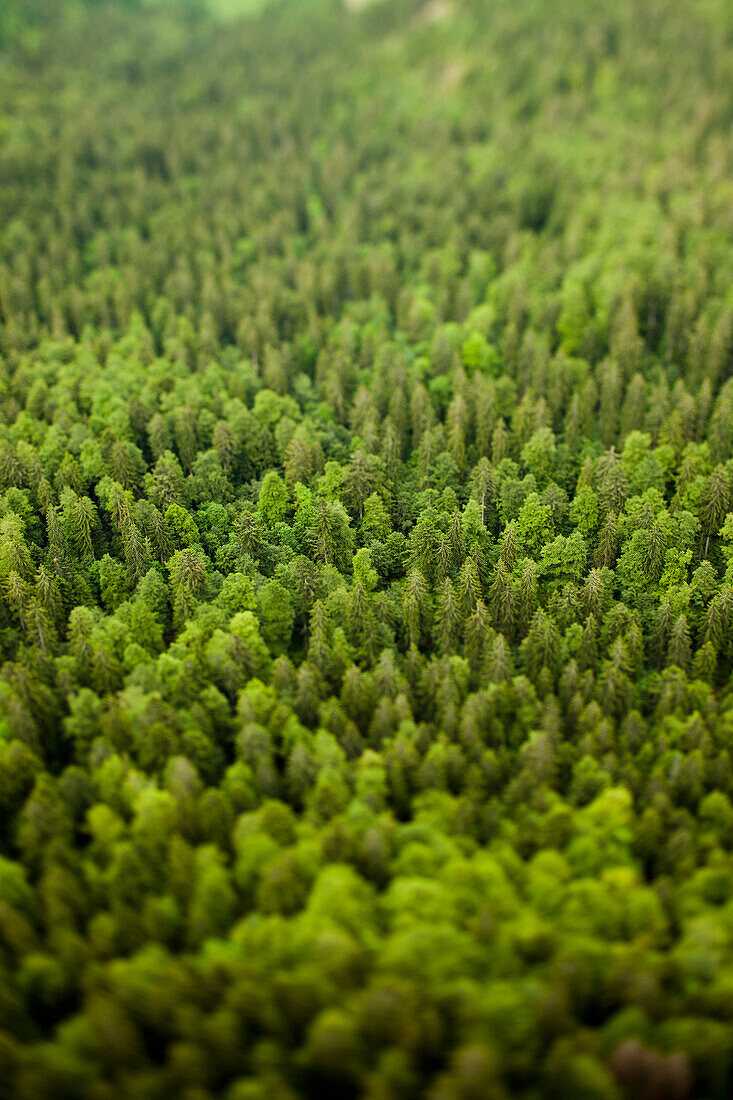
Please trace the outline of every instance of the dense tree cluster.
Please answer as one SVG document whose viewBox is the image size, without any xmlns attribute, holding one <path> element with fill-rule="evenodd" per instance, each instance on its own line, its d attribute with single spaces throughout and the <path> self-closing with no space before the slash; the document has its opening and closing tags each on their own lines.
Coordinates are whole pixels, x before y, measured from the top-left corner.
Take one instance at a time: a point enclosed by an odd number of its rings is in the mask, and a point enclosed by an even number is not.
<svg viewBox="0 0 733 1100">
<path fill-rule="evenodd" d="M 222 28 L 195 5 L 33 3 L 0 15 L 0 327 L 0 1094 L 27 1100 L 366 1098 L 370 1100 L 716 1100 L 733 1092 L 733 259 L 733 13 L 724 0 L 623 0 L 609 7 L 584 0 L 390 0 L 351 8 L 331 0 L 277 3 L 262 16 Z"/>
</svg>

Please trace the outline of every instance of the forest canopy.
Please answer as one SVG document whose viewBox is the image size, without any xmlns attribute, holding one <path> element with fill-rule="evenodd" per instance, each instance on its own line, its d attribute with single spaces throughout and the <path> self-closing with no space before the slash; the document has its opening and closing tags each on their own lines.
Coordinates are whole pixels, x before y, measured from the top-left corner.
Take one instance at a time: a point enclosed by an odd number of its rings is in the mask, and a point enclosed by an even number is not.
<svg viewBox="0 0 733 1100">
<path fill-rule="evenodd" d="M 265 5 L 243 0 L 10 0 L 0 8 L 0 1095 L 21 1100 L 264 1100 L 510 1100 L 723 1100 L 733 1093 L 733 11 L 725 0 L 492 0 L 275 0 Z"/>
</svg>

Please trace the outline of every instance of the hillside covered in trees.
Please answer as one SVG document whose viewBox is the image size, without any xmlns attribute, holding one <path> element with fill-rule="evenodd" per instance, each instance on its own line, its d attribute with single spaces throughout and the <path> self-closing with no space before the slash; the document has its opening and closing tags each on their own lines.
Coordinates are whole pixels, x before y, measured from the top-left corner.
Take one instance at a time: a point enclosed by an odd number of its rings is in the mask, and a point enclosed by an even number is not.
<svg viewBox="0 0 733 1100">
<path fill-rule="evenodd" d="M 283 0 L 242 13 L 232 1 L 7 0 L 0 12 L 0 1097 L 10 1100 L 298 1100 L 723 1100 L 733 1094 L 733 13 L 727 0 L 372 0 Z"/>
</svg>

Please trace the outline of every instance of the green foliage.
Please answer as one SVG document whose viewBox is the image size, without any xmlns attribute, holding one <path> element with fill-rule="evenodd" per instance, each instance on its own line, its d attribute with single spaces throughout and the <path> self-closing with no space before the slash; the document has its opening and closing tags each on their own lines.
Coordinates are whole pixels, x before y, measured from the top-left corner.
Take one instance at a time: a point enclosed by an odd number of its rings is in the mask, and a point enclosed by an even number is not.
<svg viewBox="0 0 733 1100">
<path fill-rule="evenodd" d="M 592 5 L 585 0 L 280 1 L 248 0 L 7 0 L 0 13 L 0 1094 L 13 1098 L 254 1098 L 712 1100 L 733 1092 L 733 764 L 733 263 L 730 9 L 719 0 Z"/>
</svg>

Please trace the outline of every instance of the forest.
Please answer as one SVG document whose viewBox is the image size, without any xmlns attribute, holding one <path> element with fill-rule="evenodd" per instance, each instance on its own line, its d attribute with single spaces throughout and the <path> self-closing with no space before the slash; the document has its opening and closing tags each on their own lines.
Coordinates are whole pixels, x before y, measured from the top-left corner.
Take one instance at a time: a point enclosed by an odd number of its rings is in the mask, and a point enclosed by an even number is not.
<svg viewBox="0 0 733 1100">
<path fill-rule="evenodd" d="M 243 0 L 6 0 L 0 7 L 0 1100 L 726 1100 L 733 1091 L 733 10 L 728 0 Z"/>
</svg>

